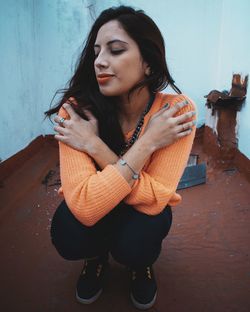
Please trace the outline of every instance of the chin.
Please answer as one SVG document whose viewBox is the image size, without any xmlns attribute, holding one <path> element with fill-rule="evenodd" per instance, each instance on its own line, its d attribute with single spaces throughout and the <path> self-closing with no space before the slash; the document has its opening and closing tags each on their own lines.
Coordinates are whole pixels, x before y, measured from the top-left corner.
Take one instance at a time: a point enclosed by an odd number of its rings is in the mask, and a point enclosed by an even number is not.
<svg viewBox="0 0 250 312">
<path fill-rule="evenodd" d="M 108 96 L 112 97 L 116 96 L 120 96 L 124 94 L 123 92 L 115 91 L 116 90 L 111 90 L 107 88 L 100 86 L 99 85 L 99 89 L 100 93 L 104 95 L 104 96 Z"/>
</svg>

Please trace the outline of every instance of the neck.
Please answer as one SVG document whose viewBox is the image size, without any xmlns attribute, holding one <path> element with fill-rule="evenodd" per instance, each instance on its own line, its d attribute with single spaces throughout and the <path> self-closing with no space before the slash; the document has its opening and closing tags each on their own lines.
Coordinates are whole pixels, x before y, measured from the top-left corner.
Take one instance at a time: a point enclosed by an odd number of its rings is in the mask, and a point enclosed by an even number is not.
<svg viewBox="0 0 250 312">
<path fill-rule="evenodd" d="M 138 120 L 145 109 L 148 102 L 150 98 L 150 94 L 147 88 L 143 88 L 132 93 L 129 99 L 127 94 L 123 96 L 120 97 L 120 108 L 119 117 L 121 121 L 121 123 L 130 123 L 132 124 Z"/>
</svg>

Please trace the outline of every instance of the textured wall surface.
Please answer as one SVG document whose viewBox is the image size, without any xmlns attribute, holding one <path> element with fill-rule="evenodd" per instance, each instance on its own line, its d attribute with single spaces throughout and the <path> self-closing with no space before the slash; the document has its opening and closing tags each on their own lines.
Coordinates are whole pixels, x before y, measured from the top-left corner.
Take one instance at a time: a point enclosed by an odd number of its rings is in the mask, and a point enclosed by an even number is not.
<svg viewBox="0 0 250 312">
<path fill-rule="evenodd" d="M 7 2 L 1 1 L 0 6 L 0 45 L 1 79 L 0 90 L 2 97 L 0 121 L 0 159 L 6 159 L 25 147 L 40 134 L 54 133 L 50 121 L 43 122 L 43 112 L 48 109 L 51 100 L 56 90 L 65 86 L 70 77 L 82 45 L 93 19 L 105 8 L 122 3 L 144 9 L 156 22 L 164 35 L 166 46 L 166 55 L 170 71 L 178 87 L 196 102 L 199 110 L 198 121 L 198 127 L 204 123 L 206 117 L 205 100 L 203 96 L 213 89 L 229 89 L 233 72 L 250 73 L 250 61 L 248 54 L 250 43 L 248 34 L 250 27 L 250 21 L 248 17 L 250 10 L 250 1 L 242 0 L 237 3 L 231 0 L 192 0 L 188 1 L 180 0 L 173 1 L 167 0 L 158 0 L 152 1 L 134 0 L 119 1 L 111 0 L 96 1 L 72 0 L 39 1 L 31 0 L 11 0 Z M 250 158 L 250 146 L 249 141 L 250 125 L 248 121 L 250 117 L 250 104 L 248 99 L 245 106 L 238 116 L 238 128 L 239 148 L 246 156 Z"/>
<path fill-rule="evenodd" d="M 191 0 L 187 1 L 183 0 L 175 0 L 177 1 L 165 0 L 145 1 L 141 0 L 111 1 L 107 0 L 102 2 L 102 6 L 99 6 L 99 10 L 109 6 L 111 2 L 117 4 L 122 3 L 144 9 L 156 22 L 164 36 L 166 48 L 166 57 L 170 71 L 178 87 L 195 101 L 198 107 L 199 112 L 198 117 L 198 126 L 202 125 L 205 121 L 206 117 L 205 101 L 204 96 L 214 89 L 222 90 L 231 88 L 232 73 L 241 73 L 246 74 L 250 73 L 250 60 L 249 56 L 250 44 L 250 38 L 249 34 L 250 26 L 250 21 L 249 17 L 250 9 L 250 1 L 246 0 L 241 0 L 237 2 L 230 0 Z M 241 112 L 237 115 L 238 143 L 239 150 L 250 159 L 250 99 L 248 95 L 246 103 Z"/>
<path fill-rule="evenodd" d="M 0 89 L 2 101 L 0 119 L 0 158 L 4 160 L 26 147 L 29 143 L 39 135 L 53 132 L 52 124 L 47 120 L 43 123 L 43 112 L 48 109 L 53 96 L 57 89 L 64 87 L 69 78 L 88 30 L 89 8 L 89 2 L 76 0 L 71 1 L 63 0 L 52 1 L 48 0 L 39 1 L 33 0 L 11 0 L 0 2 L 0 62 L 1 80 Z"/>
</svg>

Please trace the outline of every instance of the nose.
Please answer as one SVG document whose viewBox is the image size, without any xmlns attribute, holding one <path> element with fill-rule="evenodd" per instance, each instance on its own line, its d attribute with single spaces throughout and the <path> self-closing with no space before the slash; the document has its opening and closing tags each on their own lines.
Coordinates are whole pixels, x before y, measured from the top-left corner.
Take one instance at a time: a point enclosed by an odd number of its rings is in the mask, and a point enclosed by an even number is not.
<svg viewBox="0 0 250 312">
<path fill-rule="evenodd" d="M 103 68 L 107 68 L 109 64 L 108 65 L 108 61 L 107 59 L 103 53 L 99 53 L 99 54 L 96 58 L 94 63 L 95 67 L 99 68 L 97 69 Z"/>
</svg>

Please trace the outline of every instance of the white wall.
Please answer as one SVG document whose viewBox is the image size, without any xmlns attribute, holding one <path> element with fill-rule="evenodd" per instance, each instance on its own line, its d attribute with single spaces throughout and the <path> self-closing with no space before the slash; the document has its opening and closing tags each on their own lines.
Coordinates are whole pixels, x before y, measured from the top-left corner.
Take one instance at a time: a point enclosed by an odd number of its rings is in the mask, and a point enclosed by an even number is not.
<svg viewBox="0 0 250 312">
<path fill-rule="evenodd" d="M 5 77 L 0 86 L 2 97 L 0 121 L 0 158 L 6 159 L 23 148 L 33 139 L 39 135 L 53 133 L 51 125 L 48 121 L 42 122 L 44 111 L 48 108 L 50 100 L 57 89 L 64 86 L 66 82 L 70 77 L 76 59 L 93 17 L 98 15 L 102 10 L 113 5 L 126 4 L 141 8 L 155 20 L 164 35 L 166 46 L 167 61 L 172 75 L 176 82 L 177 86 L 197 103 L 199 111 L 198 120 L 198 126 L 205 122 L 206 111 L 204 95 L 213 89 L 229 89 L 233 72 L 240 72 L 249 73 L 250 69 L 249 51 L 250 47 L 249 25 L 250 1 L 246 0 L 239 0 L 237 3 L 231 0 L 174 0 L 157 0 L 153 1 L 135 0 L 131 1 L 99 0 L 86 1 L 76 0 L 39 1 L 31 0 L 12 0 L 0 2 L 0 43 L 1 77 Z M 249 130 L 250 104 L 248 99 L 246 104 L 239 116 L 239 148 L 246 156 L 250 158 Z"/>
</svg>

